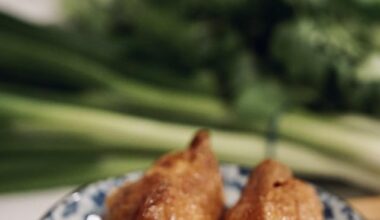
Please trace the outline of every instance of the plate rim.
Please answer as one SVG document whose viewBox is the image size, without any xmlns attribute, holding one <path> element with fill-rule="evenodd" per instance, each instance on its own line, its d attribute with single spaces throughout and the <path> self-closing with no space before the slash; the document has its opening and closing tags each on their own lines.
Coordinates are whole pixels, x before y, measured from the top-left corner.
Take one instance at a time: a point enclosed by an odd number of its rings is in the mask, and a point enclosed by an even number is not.
<svg viewBox="0 0 380 220">
<path fill-rule="evenodd" d="M 93 184 L 104 182 L 108 180 L 113 180 L 122 178 L 132 173 L 143 173 L 148 169 L 146 168 L 144 169 L 135 169 L 119 175 L 111 176 L 105 178 L 101 178 L 96 180 L 81 184 L 58 199 L 42 214 L 40 218 L 37 219 L 42 220 L 44 220 L 61 204 L 66 200 L 72 196 L 77 193 L 79 193 L 88 187 Z M 348 207 L 357 215 L 358 215 L 361 220 L 365 220 L 365 219 L 362 214 L 358 210 L 354 209 L 350 203 L 347 200 L 340 196 L 329 192 L 328 190 L 325 190 L 325 188 L 311 182 L 307 182 L 310 184 L 317 190 L 320 190 L 329 194 L 335 197 L 345 204 Z M 255 169 L 244 165 L 240 165 L 235 163 L 220 163 L 219 166 L 220 170 L 223 167 L 231 165 L 234 166 L 238 167 L 240 169 L 250 170 Z"/>
</svg>

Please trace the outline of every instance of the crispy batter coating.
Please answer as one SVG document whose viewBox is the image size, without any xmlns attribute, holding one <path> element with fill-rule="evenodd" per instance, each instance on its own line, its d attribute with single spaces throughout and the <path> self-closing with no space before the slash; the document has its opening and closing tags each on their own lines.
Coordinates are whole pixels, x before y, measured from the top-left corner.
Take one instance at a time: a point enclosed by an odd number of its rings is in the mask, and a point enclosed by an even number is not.
<svg viewBox="0 0 380 220">
<path fill-rule="evenodd" d="M 228 220 L 322 220 L 322 206 L 316 193 L 313 187 L 306 183 L 293 177 L 291 170 L 284 165 L 272 160 L 266 160 L 259 165 L 252 173 L 240 199 L 236 205 L 227 212 L 225 219 Z"/>
<path fill-rule="evenodd" d="M 123 186 L 115 191 L 106 200 L 108 212 L 106 219 L 110 220 L 216 220 L 220 218 L 223 207 L 222 182 L 217 161 L 210 148 L 209 134 L 205 131 L 199 131 L 191 143 L 187 150 L 180 152 L 166 155 L 161 158 L 147 171 L 142 179 L 136 182 Z"/>
</svg>

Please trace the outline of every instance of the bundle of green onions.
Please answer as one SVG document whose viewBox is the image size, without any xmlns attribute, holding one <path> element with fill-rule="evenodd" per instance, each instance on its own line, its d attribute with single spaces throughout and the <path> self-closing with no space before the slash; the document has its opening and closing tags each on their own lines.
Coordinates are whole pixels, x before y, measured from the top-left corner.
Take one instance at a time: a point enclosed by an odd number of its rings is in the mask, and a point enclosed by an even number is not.
<svg viewBox="0 0 380 220">
<path fill-rule="evenodd" d="M 122 18 L 99 16 L 100 23 L 80 24 L 94 19 L 81 19 L 76 25 L 85 25 L 98 34 L 91 34 L 30 25 L 4 15 L 0 15 L 0 192 L 81 183 L 146 167 L 162 153 L 184 147 L 194 132 L 201 126 L 211 128 L 214 148 L 221 161 L 251 166 L 263 159 L 266 151 L 268 127 L 275 118 L 279 139 L 274 142 L 277 158 L 288 164 L 297 172 L 304 175 L 339 179 L 376 191 L 380 191 L 380 124 L 377 118 L 378 103 L 368 106 L 371 117 L 360 114 L 347 113 L 352 100 L 348 100 L 349 95 L 344 95 L 346 106 L 329 99 L 326 105 L 320 103 L 325 97 L 324 85 L 318 77 L 305 81 L 300 72 L 307 71 L 329 79 L 329 60 L 319 59 L 324 53 L 314 59 L 315 43 L 308 34 L 320 35 L 303 31 L 314 24 L 308 20 L 288 22 L 290 14 L 286 14 L 264 27 L 258 24 L 258 32 L 252 33 L 244 29 L 251 24 L 242 23 L 235 31 L 228 22 L 239 22 L 249 18 L 247 11 L 242 11 L 249 3 L 245 1 L 220 1 L 210 1 L 210 5 L 199 2 L 183 2 L 183 15 L 175 14 L 168 3 L 158 6 L 146 0 L 140 3 L 127 1 L 114 1 L 123 6 L 117 8 L 125 10 Z M 310 55 L 308 62 L 321 61 L 325 66 L 314 73 L 308 67 L 282 54 L 282 50 L 293 51 L 293 38 L 287 39 L 288 30 L 302 40 L 304 57 Z M 343 54 L 336 66 L 332 66 L 340 78 L 345 71 L 347 60 L 352 59 L 359 63 L 362 51 L 335 44 L 335 39 L 330 41 L 323 39 L 316 43 L 336 46 L 339 53 L 327 52 L 333 57 Z M 294 76 L 285 87 L 265 65 L 273 64 L 276 56 L 279 63 L 285 63 L 286 74 Z M 255 45 L 248 46 L 244 43 L 250 36 L 261 42 L 269 34 L 278 33 L 273 39 L 274 43 L 263 51 Z M 376 84 L 359 83 L 358 88 L 364 88 L 363 98 L 375 102 L 379 100 L 370 91 L 380 91 Z M 329 89 L 341 86 L 338 93 L 349 90 L 354 77 L 345 76 L 332 84 L 325 85 Z M 293 10 L 285 3 L 264 4 L 253 1 L 255 7 L 267 10 L 278 7 Z M 334 114 L 318 111 L 311 107 L 317 103 L 328 110 L 333 102 Z M 142 18 L 136 15 L 135 10 L 150 14 Z M 335 32 L 335 26 L 327 26 L 326 33 Z M 352 36 L 348 32 L 338 32 L 338 36 Z M 214 20 L 220 21 L 220 25 L 209 27 Z M 307 7 L 302 11 L 302 17 L 309 13 Z M 270 71 L 269 77 L 263 76 L 262 71 Z M 199 11 L 200 15 L 191 15 L 192 10 Z M 170 29 L 162 25 L 170 21 Z M 263 19 L 259 13 L 256 18 Z M 269 55 L 273 49 L 273 58 Z"/>
<path fill-rule="evenodd" d="M 129 170 L 144 168 L 161 153 L 182 148 L 198 127 L 165 122 L 85 107 L 80 107 L 67 104 L 62 104 L 20 97 L 3 93 L 0 97 L 0 109 L 5 119 L 13 119 L 8 133 L 3 133 L 1 153 L 2 158 L 1 162 L 2 166 L 0 190 L 8 190 L 77 183 L 111 175 L 120 174 Z M 340 154 L 349 154 L 355 149 L 339 152 L 339 147 L 322 150 L 322 148 L 307 148 L 303 145 L 283 140 L 277 143 L 278 151 L 278 159 L 285 162 L 298 172 L 307 175 L 340 178 L 374 190 L 379 190 L 379 171 L 368 167 L 375 168 L 378 162 L 375 156 L 372 160 L 367 154 L 357 155 L 357 160 L 353 161 L 349 158 L 345 160 L 334 156 Z M 265 141 L 262 137 L 245 132 L 229 131 L 213 129 L 213 139 L 215 152 L 222 161 L 232 162 L 250 166 L 264 158 L 265 146 Z M 369 145 L 363 146 L 369 149 Z"/>
</svg>

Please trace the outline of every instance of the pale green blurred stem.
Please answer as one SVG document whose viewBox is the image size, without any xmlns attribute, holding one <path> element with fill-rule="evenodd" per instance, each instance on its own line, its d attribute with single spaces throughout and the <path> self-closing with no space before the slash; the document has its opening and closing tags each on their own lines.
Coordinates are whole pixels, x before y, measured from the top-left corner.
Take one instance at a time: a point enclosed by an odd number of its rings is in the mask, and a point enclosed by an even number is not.
<svg viewBox="0 0 380 220">
<path fill-rule="evenodd" d="M 108 156 L 98 160 L 92 164 L 76 164 L 76 167 L 73 166 L 49 172 L 36 173 L 32 176 L 25 176 L 21 174 L 14 180 L 11 176 L 0 182 L 0 191 L 5 192 L 19 190 L 23 190 L 50 187 L 86 183 L 97 180 L 101 178 L 105 178 L 113 176 L 118 176 L 130 171 L 134 171 L 143 169 L 147 167 L 152 163 L 153 159 L 151 158 L 128 157 L 128 156 L 119 157 L 115 156 L 111 157 Z"/>
<path fill-rule="evenodd" d="M 65 132 L 88 138 L 101 143 L 105 146 L 110 143 L 126 147 L 132 146 L 147 150 L 151 149 L 172 150 L 184 149 L 193 134 L 198 128 L 179 124 L 169 123 L 92 109 L 23 98 L 11 95 L 0 94 L 0 111 L 13 115 L 16 119 L 15 129 L 34 129 Z M 290 142 L 280 141 L 278 145 L 278 159 L 285 162 L 298 172 L 341 178 L 366 187 L 380 191 L 380 175 L 351 163 L 349 158 L 342 160 L 334 156 L 330 157 L 314 150 Z M 224 131 L 212 128 L 212 137 L 214 150 L 221 160 L 252 166 L 264 158 L 265 142 L 261 137 L 248 133 Z M 367 165 L 365 161 L 357 161 Z M 22 127 L 23 123 L 28 126 Z"/>
<path fill-rule="evenodd" d="M 346 126 L 343 126 L 333 121 L 327 121 L 323 119 L 310 117 L 306 115 L 289 113 L 283 116 L 280 123 L 280 133 L 289 138 L 297 141 L 298 142 L 313 146 L 313 148 L 321 152 L 329 153 L 338 158 L 349 161 L 353 164 L 361 164 L 373 171 L 380 173 L 380 137 L 369 133 L 356 131 Z"/>
<path fill-rule="evenodd" d="M 345 115 L 338 116 L 334 118 L 333 117 L 334 122 L 341 124 L 341 125 L 352 129 L 358 132 L 364 132 L 369 134 L 373 134 L 375 136 L 380 137 L 380 120 L 376 118 L 369 118 L 362 115 L 352 114 L 347 114 Z"/>
</svg>

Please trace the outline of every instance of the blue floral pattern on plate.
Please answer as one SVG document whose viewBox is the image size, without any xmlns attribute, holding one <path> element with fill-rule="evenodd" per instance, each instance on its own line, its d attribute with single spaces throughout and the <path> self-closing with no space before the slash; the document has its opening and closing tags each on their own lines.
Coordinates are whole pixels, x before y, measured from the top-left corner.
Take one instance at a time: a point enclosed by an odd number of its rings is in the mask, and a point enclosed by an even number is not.
<svg viewBox="0 0 380 220">
<path fill-rule="evenodd" d="M 137 172 L 132 172 L 120 177 L 112 178 L 95 182 L 82 187 L 64 198 L 52 207 L 40 220 L 101 220 L 105 212 L 104 202 L 107 194 L 124 183 L 138 180 L 142 175 L 141 171 Z M 236 203 L 240 196 L 240 193 L 246 182 L 249 174 L 249 169 L 240 167 L 236 165 L 227 164 L 221 166 L 221 170 L 224 184 L 224 190 L 226 201 L 226 206 L 229 207 Z M 320 198 L 324 206 L 324 212 L 325 220 L 363 220 L 345 201 L 317 187 L 316 188 Z"/>
</svg>

